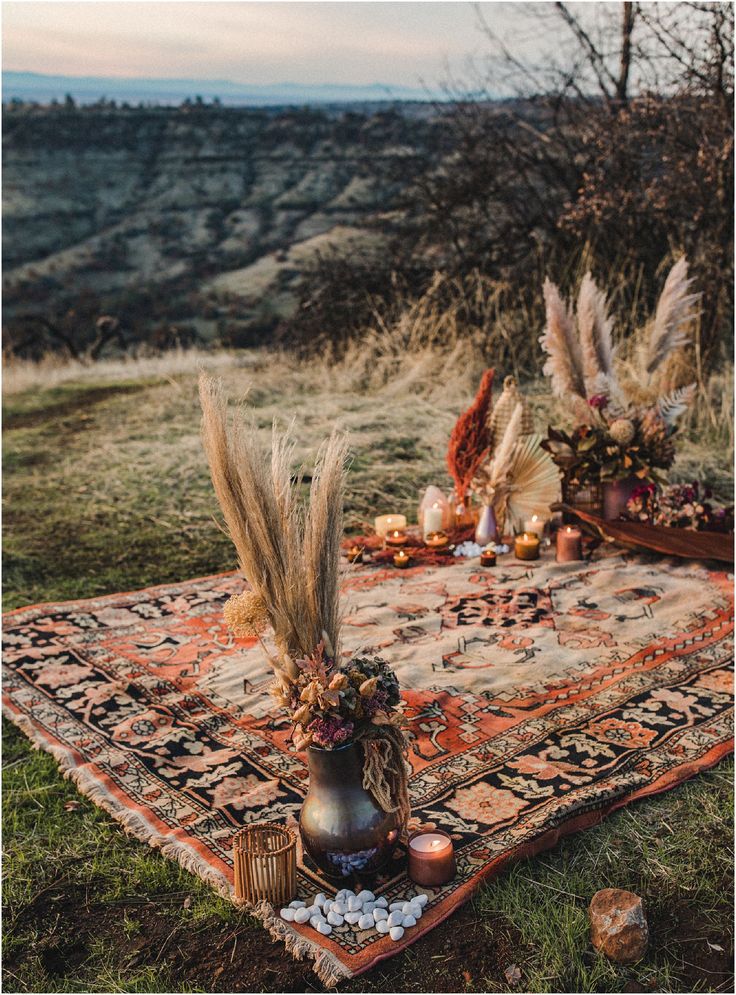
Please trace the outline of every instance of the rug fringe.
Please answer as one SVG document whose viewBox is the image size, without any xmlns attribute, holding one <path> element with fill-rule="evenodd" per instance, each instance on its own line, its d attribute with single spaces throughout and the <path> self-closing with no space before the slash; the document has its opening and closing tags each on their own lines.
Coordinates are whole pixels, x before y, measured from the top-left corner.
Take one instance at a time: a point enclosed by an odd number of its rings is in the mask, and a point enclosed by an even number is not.
<svg viewBox="0 0 736 995">
<path fill-rule="evenodd" d="M 29 738 L 33 747 L 50 753 L 57 762 L 64 778 L 73 781 L 79 791 L 121 823 L 126 833 L 160 850 L 164 856 L 177 861 L 186 870 L 202 879 L 220 894 L 258 919 L 274 939 L 283 942 L 288 952 L 297 960 L 309 958 L 313 961 L 312 968 L 326 987 L 333 987 L 343 980 L 353 976 L 337 957 L 316 942 L 303 937 L 278 915 L 271 904 L 264 901 L 255 905 L 234 901 L 234 889 L 225 875 L 209 866 L 205 860 L 185 844 L 156 833 L 144 816 L 128 809 L 110 794 L 94 775 L 84 768 L 75 766 L 69 750 L 49 742 L 35 727 L 28 717 L 3 706 L 3 714 Z"/>
<path fill-rule="evenodd" d="M 92 773 L 83 767 L 76 766 L 69 750 L 49 742 L 34 726 L 29 718 L 4 706 L 3 714 L 19 728 L 30 740 L 35 749 L 40 749 L 52 755 L 57 762 L 64 778 L 73 781 L 78 790 L 95 804 L 121 823 L 126 833 L 159 850 L 167 857 L 177 861 L 185 870 L 198 876 L 225 898 L 232 898 L 233 888 L 225 874 L 214 869 L 203 858 L 184 843 L 158 834 L 141 813 L 132 811 L 115 799 Z"/>
<path fill-rule="evenodd" d="M 354 976 L 338 958 L 319 943 L 308 939 L 299 933 L 278 915 L 271 904 L 263 900 L 259 904 L 236 903 L 258 919 L 275 940 L 283 942 L 288 952 L 297 960 L 312 959 L 312 968 L 326 987 L 334 987 L 341 981 Z"/>
</svg>

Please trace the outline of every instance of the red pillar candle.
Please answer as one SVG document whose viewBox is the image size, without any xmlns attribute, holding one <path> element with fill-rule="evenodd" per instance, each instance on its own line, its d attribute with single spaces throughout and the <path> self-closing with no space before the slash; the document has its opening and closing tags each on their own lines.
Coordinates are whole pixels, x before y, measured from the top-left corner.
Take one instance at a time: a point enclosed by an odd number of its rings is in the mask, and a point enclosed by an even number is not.
<svg viewBox="0 0 736 995">
<path fill-rule="evenodd" d="M 456 875 L 456 864 L 453 844 L 449 834 L 441 830 L 419 830 L 411 835 L 408 841 L 408 871 L 410 879 L 415 883 L 429 887 L 434 887 L 447 883 Z"/>
<path fill-rule="evenodd" d="M 557 562 L 568 562 L 577 561 L 582 559 L 582 534 L 580 529 L 574 526 L 563 526 L 558 530 L 556 538 L 556 556 Z"/>
</svg>

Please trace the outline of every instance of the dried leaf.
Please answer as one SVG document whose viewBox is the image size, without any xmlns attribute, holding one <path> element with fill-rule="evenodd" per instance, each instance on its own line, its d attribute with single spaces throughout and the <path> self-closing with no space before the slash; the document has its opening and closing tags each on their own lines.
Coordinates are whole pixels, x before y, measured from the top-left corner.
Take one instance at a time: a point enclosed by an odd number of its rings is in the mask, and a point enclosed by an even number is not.
<svg viewBox="0 0 736 995">
<path fill-rule="evenodd" d="M 516 964 L 511 964 L 506 968 L 504 972 L 507 982 L 510 986 L 514 986 L 518 985 L 521 979 L 521 972 Z"/>
<path fill-rule="evenodd" d="M 64 805 L 64 810 L 69 812 L 78 810 L 82 808 L 82 802 L 75 800 L 69 800 Z"/>
</svg>

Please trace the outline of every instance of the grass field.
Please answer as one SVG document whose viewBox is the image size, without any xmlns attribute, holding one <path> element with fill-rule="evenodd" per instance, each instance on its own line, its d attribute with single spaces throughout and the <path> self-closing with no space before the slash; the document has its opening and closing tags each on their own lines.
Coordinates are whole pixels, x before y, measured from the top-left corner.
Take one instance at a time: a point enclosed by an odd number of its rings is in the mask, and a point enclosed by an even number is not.
<svg viewBox="0 0 736 995">
<path fill-rule="evenodd" d="M 301 456 L 308 454 L 333 422 L 351 430 L 353 459 L 346 516 L 353 529 L 387 506 L 413 515 L 420 489 L 444 478 L 444 450 L 453 419 L 473 394 L 480 369 L 471 356 L 425 353 L 410 362 L 379 348 L 371 354 L 351 354 L 340 366 L 253 354 L 206 356 L 178 355 L 156 360 L 85 367 L 13 368 L 5 381 L 5 609 L 40 601 L 84 597 L 232 569 L 233 551 L 214 521 L 215 507 L 199 442 L 196 375 L 199 365 L 222 374 L 235 399 L 247 396 L 260 426 L 268 433 L 273 416 L 294 421 Z M 732 766 L 729 762 L 658 798 L 640 804 L 518 866 L 479 892 L 474 902 L 413 948 L 340 990 L 371 991 L 511 991 L 506 971 L 516 964 L 522 974 L 516 988 L 534 991 L 732 991 L 733 905 Z M 4 884 L 4 986 L 6 991 L 288 991 L 321 990 L 309 968 L 292 960 L 254 923 L 158 853 L 125 837 L 118 826 L 62 779 L 51 757 L 33 751 L 24 736 L 7 723 L 3 726 Z M 594 891 L 607 886 L 628 887 L 645 897 L 652 931 L 651 951 L 635 968 L 617 968 L 591 954 L 588 941 L 586 907 Z M 708 475 L 726 497 L 732 488 L 731 427 L 712 415 L 721 401 L 715 392 L 710 409 L 701 404 L 682 447 L 677 476 Z M 540 384 L 531 388 L 541 425 L 550 409 Z M 724 374 L 721 395 L 733 382 Z"/>
</svg>

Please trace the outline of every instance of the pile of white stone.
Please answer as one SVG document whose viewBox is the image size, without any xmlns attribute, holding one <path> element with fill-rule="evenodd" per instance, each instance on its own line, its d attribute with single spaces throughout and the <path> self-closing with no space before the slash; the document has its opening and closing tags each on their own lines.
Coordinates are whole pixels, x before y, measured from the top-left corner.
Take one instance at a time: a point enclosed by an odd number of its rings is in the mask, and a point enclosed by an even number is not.
<svg viewBox="0 0 736 995">
<path fill-rule="evenodd" d="M 281 919 L 302 924 L 308 923 L 321 935 L 329 935 L 334 927 L 340 927 L 345 923 L 359 930 L 375 929 L 379 934 L 388 934 L 393 941 L 401 940 L 405 930 L 415 926 L 422 915 L 428 896 L 421 893 L 408 900 L 394 901 L 390 905 L 385 897 L 375 897 L 373 892 L 366 890 L 356 893 L 348 889 L 339 890 L 333 900 L 329 899 L 322 893 L 316 894 L 311 905 L 301 900 L 292 901 L 289 906 L 280 910 Z"/>
</svg>

